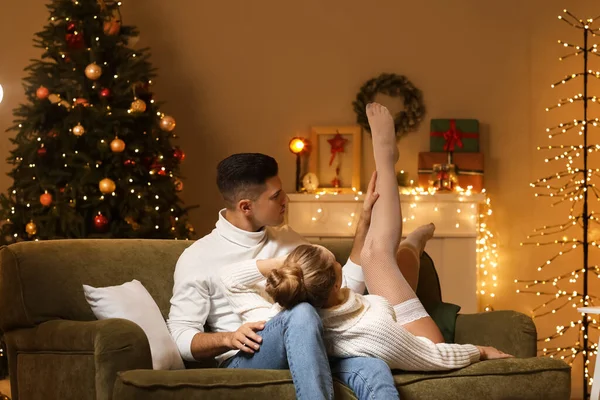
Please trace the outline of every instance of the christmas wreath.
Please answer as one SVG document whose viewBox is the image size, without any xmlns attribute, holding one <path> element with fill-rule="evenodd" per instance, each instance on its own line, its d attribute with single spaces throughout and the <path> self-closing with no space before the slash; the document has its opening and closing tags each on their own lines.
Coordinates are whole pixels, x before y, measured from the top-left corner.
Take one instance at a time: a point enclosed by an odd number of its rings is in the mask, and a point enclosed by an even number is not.
<svg viewBox="0 0 600 400">
<path fill-rule="evenodd" d="M 366 105 L 374 100 L 376 95 L 379 93 L 394 97 L 404 97 L 404 110 L 395 115 L 394 120 L 397 137 L 401 137 L 409 132 L 416 131 L 425 114 L 425 108 L 422 97 L 422 92 L 411 83 L 405 76 L 393 74 L 384 74 L 369 80 L 362 86 L 353 104 L 357 117 L 357 123 L 359 124 L 370 133 L 370 129 L 366 113 Z"/>
</svg>

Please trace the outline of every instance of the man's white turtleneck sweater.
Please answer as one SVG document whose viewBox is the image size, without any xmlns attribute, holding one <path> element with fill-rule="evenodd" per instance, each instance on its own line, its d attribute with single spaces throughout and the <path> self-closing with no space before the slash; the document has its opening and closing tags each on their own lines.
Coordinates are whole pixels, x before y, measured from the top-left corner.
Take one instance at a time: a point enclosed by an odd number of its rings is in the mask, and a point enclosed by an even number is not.
<svg viewBox="0 0 600 400">
<path fill-rule="evenodd" d="M 214 230 L 185 250 L 178 260 L 174 275 L 174 285 L 170 311 L 167 325 L 184 360 L 193 361 L 191 346 L 193 337 L 198 333 L 207 330 L 214 332 L 234 332 L 243 324 L 241 319 L 233 310 L 225 296 L 220 284 L 219 271 L 225 267 L 231 268 L 236 263 L 241 268 L 256 265 L 256 260 L 280 257 L 288 254 L 299 245 L 307 243 L 301 236 L 287 226 L 275 228 L 267 227 L 257 232 L 244 231 L 231 224 L 224 216 L 225 210 L 221 210 Z M 349 260 L 343 269 L 344 285 L 358 293 L 363 293 L 365 288 L 362 268 Z M 236 349 L 220 355 L 217 359 L 220 363 L 236 354 Z"/>
</svg>

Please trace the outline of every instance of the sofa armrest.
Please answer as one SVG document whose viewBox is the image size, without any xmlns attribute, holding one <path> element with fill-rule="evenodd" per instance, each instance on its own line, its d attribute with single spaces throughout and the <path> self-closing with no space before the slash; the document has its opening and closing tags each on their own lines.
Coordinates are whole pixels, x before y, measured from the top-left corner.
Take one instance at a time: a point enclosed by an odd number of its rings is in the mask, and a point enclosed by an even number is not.
<svg viewBox="0 0 600 400">
<path fill-rule="evenodd" d="M 521 313 L 513 311 L 494 311 L 485 313 L 471 314 L 459 314 L 456 321 L 455 342 L 462 344 L 471 344 L 497 347 L 500 350 L 512 355 L 523 358 L 528 357 L 535 357 L 537 353 L 537 333 L 536 328 L 531 318 Z"/>
<path fill-rule="evenodd" d="M 107 400 L 111 398 L 114 384 L 118 372 L 136 369 L 152 369 L 151 353 L 147 337 L 143 330 L 136 324 L 130 321 L 122 319 L 107 319 L 98 321 L 84 321 L 54 320 L 45 322 L 33 328 L 16 330 L 6 333 L 6 339 L 11 367 L 10 374 L 12 387 L 17 388 L 17 354 L 21 353 L 32 354 L 53 354 L 93 356 L 95 370 L 89 371 L 62 371 L 58 374 L 65 373 L 65 378 L 80 374 L 88 377 L 92 376 L 95 382 L 96 400 Z M 60 379 L 54 384 L 60 384 Z"/>
</svg>

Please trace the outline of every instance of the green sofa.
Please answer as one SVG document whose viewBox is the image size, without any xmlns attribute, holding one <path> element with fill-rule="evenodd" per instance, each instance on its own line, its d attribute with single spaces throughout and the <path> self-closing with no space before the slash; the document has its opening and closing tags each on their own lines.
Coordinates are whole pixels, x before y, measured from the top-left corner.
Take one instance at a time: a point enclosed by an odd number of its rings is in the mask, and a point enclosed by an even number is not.
<svg viewBox="0 0 600 400">
<path fill-rule="evenodd" d="M 142 282 L 156 301 L 164 316 L 168 316 L 173 280 L 173 270 L 179 255 L 192 242 L 159 240 L 64 240 L 20 243 L 0 249 L 0 325 L 7 345 L 12 391 L 14 400 L 117 399 L 186 399 L 293 399 L 295 390 L 288 370 L 222 370 L 198 363 L 180 371 L 153 371 L 148 340 L 140 327 L 130 321 L 117 319 L 97 321 L 83 295 L 82 283 L 100 287 L 122 284 L 135 278 Z M 460 370 L 435 373 L 395 373 L 396 384 L 402 400 L 419 399 L 568 399 L 570 392 L 570 367 L 562 361 L 536 357 L 536 330 L 531 318 L 513 311 L 499 311 L 487 313 L 457 316 L 455 342 L 494 346 L 518 358 L 481 362 Z M 428 310 L 441 303 L 439 283 L 432 261 L 424 254 L 418 290 L 419 296 Z M 323 242 L 342 260 L 349 252 L 350 242 L 330 240 Z M 336 399 L 356 399 L 351 390 L 336 382 Z"/>
</svg>

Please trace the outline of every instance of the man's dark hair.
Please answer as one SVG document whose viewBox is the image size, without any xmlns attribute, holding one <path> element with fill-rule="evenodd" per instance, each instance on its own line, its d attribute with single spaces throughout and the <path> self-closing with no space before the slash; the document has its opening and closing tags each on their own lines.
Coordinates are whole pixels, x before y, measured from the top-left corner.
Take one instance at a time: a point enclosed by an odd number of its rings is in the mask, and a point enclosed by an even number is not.
<svg viewBox="0 0 600 400">
<path fill-rule="evenodd" d="M 217 184 L 220 192 L 228 208 L 233 208 L 239 200 L 244 199 L 256 200 L 265 189 L 264 185 L 267 179 L 278 175 L 278 165 L 274 158 L 260 153 L 240 153 L 231 155 L 220 162 L 217 167 Z"/>
</svg>

